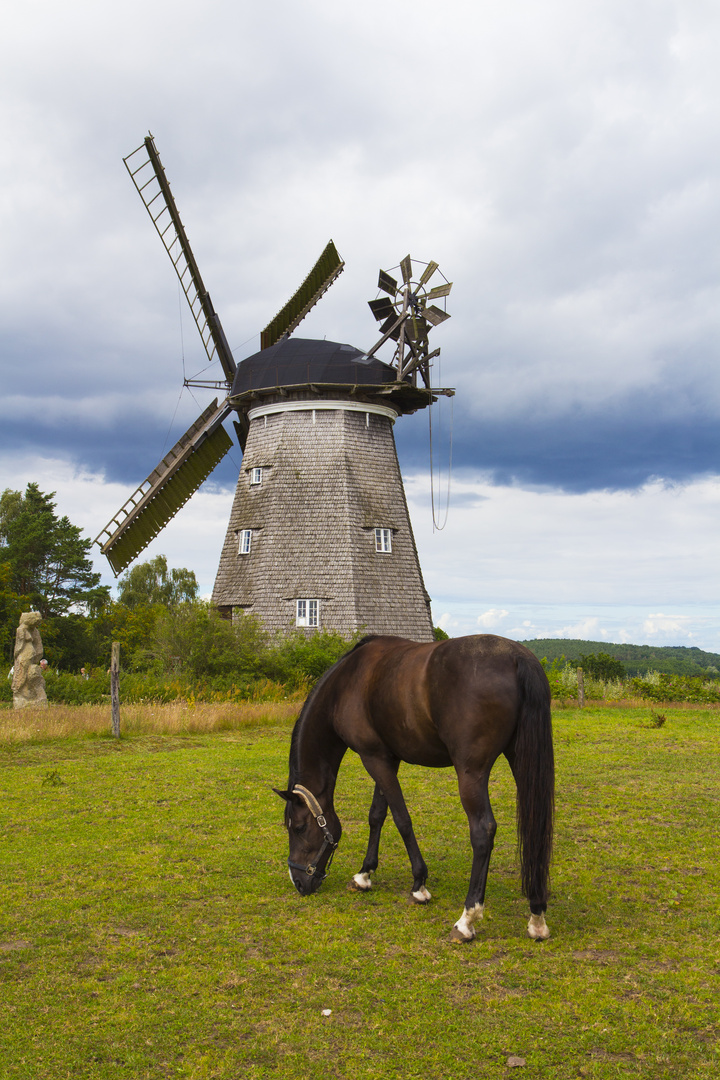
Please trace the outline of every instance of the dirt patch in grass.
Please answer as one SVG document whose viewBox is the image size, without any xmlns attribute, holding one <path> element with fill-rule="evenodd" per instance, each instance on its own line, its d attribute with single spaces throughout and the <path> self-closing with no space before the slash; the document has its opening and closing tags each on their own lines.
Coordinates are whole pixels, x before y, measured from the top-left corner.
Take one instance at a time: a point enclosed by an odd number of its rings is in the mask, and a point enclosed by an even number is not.
<svg viewBox="0 0 720 1080">
<path fill-rule="evenodd" d="M 618 1053 L 610 1052 L 600 1049 L 593 1048 L 589 1052 L 589 1056 L 594 1059 L 612 1062 L 633 1062 L 638 1060 L 637 1055 L 630 1052 L 622 1052 Z"/>
<path fill-rule="evenodd" d="M 586 949 L 573 951 L 572 955 L 574 959 L 590 961 L 602 964 L 615 963 L 623 959 L 623 955 L 611 949 Z"/>
</svg>

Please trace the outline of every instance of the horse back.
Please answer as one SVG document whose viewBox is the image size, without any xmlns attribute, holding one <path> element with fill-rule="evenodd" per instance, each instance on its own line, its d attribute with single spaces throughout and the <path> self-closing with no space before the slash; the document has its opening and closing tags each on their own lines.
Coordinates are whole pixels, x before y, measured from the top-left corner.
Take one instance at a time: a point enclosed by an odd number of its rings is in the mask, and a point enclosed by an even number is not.
<svg viewBox="0 0 720 1080">
<path fill-rule="evenodd" d="M 426 668 L 437 643 L 419 643 L 397 637 L 375 636 L 364 640 L 359 647 L 347 654 L 338 670 L 338 683 L 342 689 L 334 704 L 334 728 L 345 743 L 362 757 L 390 754 L 400 760 L 416 764 L 444 767 L 452 763 L 446 747 L 433 724 L 427 690 Z"/>
<path fill-rule="evenodd" d="M 373 637 L 347 656 L 338 674 L 342 684 L 342 699 L 336 712 L 336 730 L 346 744 L 362 755 L 385 750 L 410 763 L 440 767 L 465 762 L 493 761 L 506 747 L 514 734 L 522 698 L 517 663 L 536 665 L 542 670 L 536 658 L 523 645 L 494 635 L 478 635 L 421 645 L 401 638 Z"/>
</svg>

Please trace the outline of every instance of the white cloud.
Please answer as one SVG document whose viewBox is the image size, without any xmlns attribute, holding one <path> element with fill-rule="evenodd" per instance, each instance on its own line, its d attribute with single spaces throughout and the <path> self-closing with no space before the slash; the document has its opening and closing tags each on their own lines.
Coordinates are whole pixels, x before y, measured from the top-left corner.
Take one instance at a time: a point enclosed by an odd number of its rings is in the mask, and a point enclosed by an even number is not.
<svg viewBox="0 0 720 1080">
<path fill-rule="evenodd" d="M 132 487 L 107 482 L 102 474 L 76 469 L 63 460 L 43 459 L 39 457 L 11 458 L 2 455 L 0 459 L 0 490 L 9 487 L 23 491 L 29 482 L 37 482 L 42 492 L 56 492 L 56 514 L 67 515 L 71 522 L 82 529 L 85 538 L 93 540 L 132 493 Z M 140 556 L 143 561 L 165 553 L 171 567 L 188 567 L 196 573 L 202 595 L 208 595 L 212 590 L 232 504 L 232 492 L 214 492 L 211 483 L 206 483 Z M 95 570 L 103 575 L 103 583 L 114 585 L 112 570 L 97 545 L 92 547 L 91 552 Z"/>
<path fill-rule="evenodd" d="M 573 625 L 568 625 L 563 627 L 559 630 L 552 632 L 550 636 L 561 638 L 575 638 L 583 640 L 593 640 L 599 635 L 603 633 L 599 626 L 599 619 L 596 617 L 588 617 Z"/>
<path fill-rule="evenodd" d="M 643 624 L 643 632 L 649 637 L 680 638 L 685 637 L 692 640 L 696 635 L 692 630 L 693 622 L 692 617 L 679 615 L 671 616 L 657 613 L 648 615 Z"/>
<path fill-rule="evenodd" d="M 509 614 L 508 610 L 492 608 L 477 617 L 477 625 L 487 629 L 499 626 Z"/>
<path fill-rule="evenodd" d="M 672 385 L 684 391 L 667 399 L 674 407 L 702 381 L 704 403 L 720 398 L 718 367 L 688 358 L 688 347 L 717 340 L 720 324 L 713 223 L 720 226 L 715 140 L 720 78 L 709 43 L 717 39 L 720 17 L 710 6 L 667 3 L 630 9 L 621 1 L 499 5 L 450 0 L 442 8 L 400 0 L 391 6 L 370 0 L 359 8 L 316 0 L 301 7 L 283 0 L 261 7 L 211 0 L 201 16 L 185 2 L 172 9 L 164 0 L 112 9 L 72 0 L 59 9 L 43 1 L 15 9 L 0 46 L 0 79 L 7 105 L 0 115 L 4 181 L 0 196 L 2 312 L 11 330 L 19 319 L 47 323 L 46 341 L 69 338 L 74 356 L 121 347 L 123 373 L 145 387 L 148 353 L 162 374 L 179 376 L 176 290 L 170 269 L 120 162 L 152 125 L 204 275 L 233 346 L 257 332 L 297 284 L 329 234 L 349 261 L 345 277 L 305 326 L 339 339 L 370 343 L 374 330 L 363 301 L 372 292 L 378 265 L 396 261 L 409 249 L 420 258 L 436 258 L 455 281 L 451 324 L 442 331 L 474 416 L 512 416 L 538 405 L 555 416 L 579 401 L 601 404 L 634 390 Z M 416 88 L 414 107 L 402 109 L 403 153 L 397 154 L 398 113 L 387 93 L 389 69 L 396 84 Z M 419 71 L 433 70 L 432 90 L 424 93 Z"/>
<path fill-rule="evenodd" d="M 502 632 L 514 638 L 569 637 L 587 640 L 634 641 L 662 638 L 663 643 L 691 643 L 716 651 L 720 650 L 720 585 L 716 574 L 720 477 L 705 477 L 683 486 L 653 482 L 634 492 L 599 492 L 580 494 L 492 485 L 482 478 L 453 480 L 453 490 L 462 495 L 456 506 L 451 495 L 449 520 L 443 532 L 433 531 L 428 497 L 429 477 L 419 474 L 406 477 L 406 488 L 426 585 L 435 605 L 457 623 L 454 633 L 471 633 L 488 626 L 503 612 Z"/>
<path fill-rule="evenodd" d="M 453 505 L 452 494 L 448 524 L 442 532 L 433 531 L 429 503 L 430 477 L 418 473 L 405 479 L 427 590 L 448 610 L 448 598 L 473 601 L 499 609 L 527 601 L 537 604 L 641 604 L 648 610 L 670 604 L 719 604 L 720 588 L 716 572 L 718 515 L 720 508 L 720 476 L 704 477 L 683 486 L 652 482 L 637 491 L 574 493 L 489 484 L 484 478 L 453 480 L 453 491 L 483 497 L 474 505 Z"/>
</svg>

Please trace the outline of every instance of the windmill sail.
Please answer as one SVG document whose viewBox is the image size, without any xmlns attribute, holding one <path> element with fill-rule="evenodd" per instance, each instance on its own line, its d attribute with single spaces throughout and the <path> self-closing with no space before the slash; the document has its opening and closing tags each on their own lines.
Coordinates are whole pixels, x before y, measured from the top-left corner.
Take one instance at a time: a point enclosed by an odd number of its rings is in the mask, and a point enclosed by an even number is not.
<svg viewBox="0 0 720 1080">
<path fill-rule="evenodd" d="M 146 137 L 142 145 L 123 160 L 174 267 L 184 292 L 210 362 L 219 358 L 227 381 L 231 384 L 236 368 L 234 359 L 196 263 L 152 136 Z"/>
<path fill-rule="evenodd" d="M 232 440 L 223 427 L 222 422 L 232 410 L 225 402 L 218 406 L 217 398 L 201 415 L 156 467 L 94 541 L 98 544 L 110 563 L 116 576 L 143 550 L 190 498 L 232 446 Z"/>
<path fill-rule="evenodd" d="M 326 246 L 317 262 L 296 292 L 275 317 L 261 333 L 261 350 L 268 348 L 295 329 L 343 270 L 344 264 L 332 240 Z"/>
</svg>

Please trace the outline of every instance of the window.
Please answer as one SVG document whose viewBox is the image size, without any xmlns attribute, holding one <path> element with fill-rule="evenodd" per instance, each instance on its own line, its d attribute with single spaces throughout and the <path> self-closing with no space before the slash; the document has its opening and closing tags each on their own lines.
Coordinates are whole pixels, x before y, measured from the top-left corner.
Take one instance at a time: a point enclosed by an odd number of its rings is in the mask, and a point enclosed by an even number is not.
<svg viewBox="0 0 720 1080">
<path fill-rule="evenodd" d="M 250 486 L 260 486 L 262 482 L 262 467 L 255 467 L 250 470 Z"/>
<path fill-rule="evenodd" d="M 375 528 L 375 551 L 379 553 L 391 553 L 392 549 L 392 530 L 388 528 Z"/>
<path fill-rule="evenodd" d="M 246 554 L 250 553 L 251 547 L 251 542 L 252 530 L 248 529 L 239 530 L 238 537 L 238 554 Z"/>
<path fill-rule="evenodd" d="M 296 625 L 303 627 L 319 627 L 319 600 L 315 599 L 300 599 L 296 601 Z"/>
</svg>

